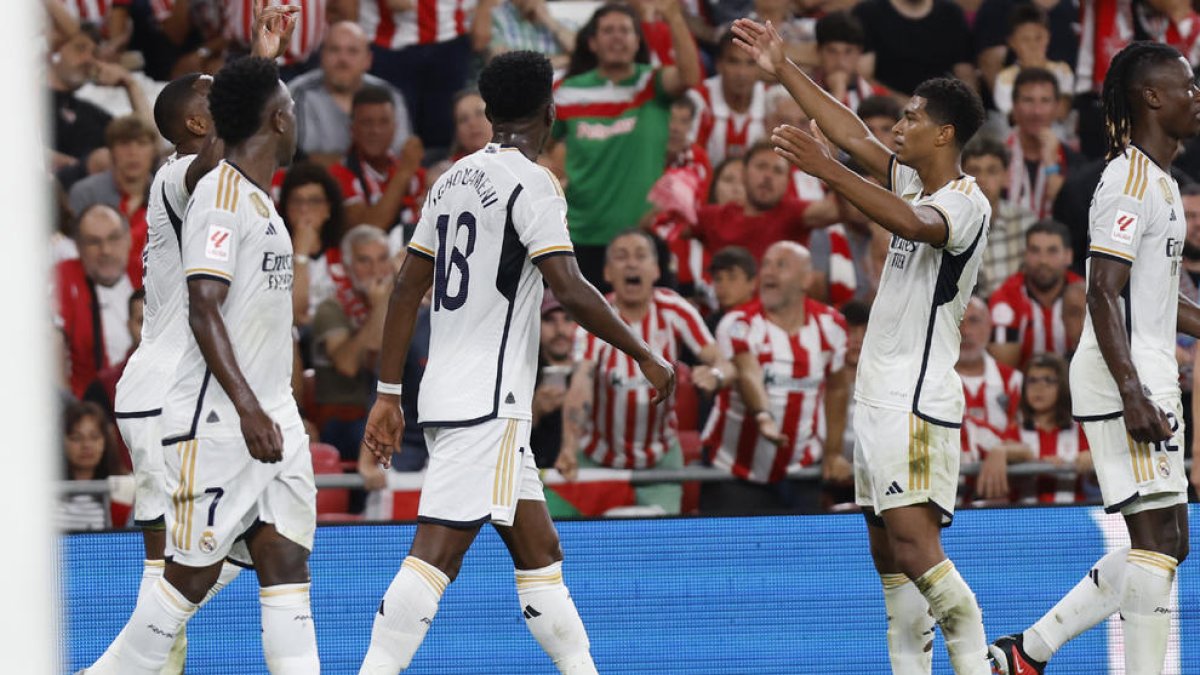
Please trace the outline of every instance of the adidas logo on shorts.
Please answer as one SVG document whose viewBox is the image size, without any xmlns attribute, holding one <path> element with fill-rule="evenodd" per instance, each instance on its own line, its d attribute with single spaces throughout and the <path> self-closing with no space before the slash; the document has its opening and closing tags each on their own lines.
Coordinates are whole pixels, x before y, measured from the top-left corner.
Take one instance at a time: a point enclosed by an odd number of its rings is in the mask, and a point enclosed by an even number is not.
<svg viewBox="0 0 1200 675">
<path fill-rule="evenodd" d="M 885 490 L 885 495 L 891 495 L 900 494 L 905 491 L 900 487 L 896 481 L 893 481 L 886 491 Z"/>
</svg>

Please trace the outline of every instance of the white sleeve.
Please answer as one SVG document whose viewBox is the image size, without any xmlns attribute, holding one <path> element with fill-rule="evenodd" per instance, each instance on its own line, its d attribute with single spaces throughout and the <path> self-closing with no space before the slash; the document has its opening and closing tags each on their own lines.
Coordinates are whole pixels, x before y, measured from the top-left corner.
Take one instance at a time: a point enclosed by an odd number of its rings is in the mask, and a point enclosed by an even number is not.
<svg viewBox="0 0 1200 675">
<path fill-rule="evenodd" d="M 514 206 L 513 220 L 519 239 L 529 253 L 529 257 L 534 264 L 547 257 L 574 253 L 567 226 L 567 205 L 563 191 L 558 181 L 547 169 L 537 166 L 532 179 L 523 184 L 523 192 L 518 197 Z"/>
<path fill-rule="evenodd" d="M 237 225 L 238 220 L 235 213 L 225 208 L 221 208 L 213 204 L 216 200 L 215 190 L 197 189 L 195 200 L 188 211 L 184 221 L 181 246 L 183 267 L 186 279 L 206 278 L 231 283 L 234 277 L 238 250 L 242 233 Z M 202 187 L 212 187 L 211 183 Z"/>
<path fill-rule="evenodd" d="M 899 162 L 894 153 L 889 160 L 888 183 L 885 187 L 895 194 L 901 196 L 915 192 L 920 193 L 922 189 L 919 176 L 916 170 Z"/>
<path fill-rule="evenodd" d="M 407 251 L 432 261 L 436 259 L 436 234 L 434 224 L 431 220 L 430 211 L 430 200 L 426 199 L 421 211 L 421 215 L 410 240 L 407 245 Z"/>
<path fill-rule="evenodd" d="M 1089 211 L 1089 255 L 1104 257 L 1128 263 L 1134 260 L 1144 232 L 1151 224 L 1144 200 L 1138 199 L 1136 190 L 1120 191 L 1118 186 L 1107 186 L 1103 186 L 1096 191 L 1093 203 Z M 1106 175 L 1104 183 L 1109 182 L 1110 176 Z"/>
<path fill-rule="evenodd" d="M 195 159 L 197 155 L 190 155 L 177 159 L 171 166 L 170 173 L 163 182 L 164 197 L 164 203 L 170 207 L 176 214 L 184 214 L 191 195 L 186 186 L 186 176 L 188 170 Z"/>
<path fill-rule="evenodd" d="M 985 215 L 981 209 L 977 200 L 972 200 L 964 190 L 976 191 L 980 189 L 972 183 L 963 182 L 966 187 L 960 189 L 951 187 L 938 192 L 932 201 L 924 204 L 936 210 L 946 222 L 949 229 L 944 249 L 955 256 L 966 250 L 977 240 L 984 225 Z"/>
</svg>

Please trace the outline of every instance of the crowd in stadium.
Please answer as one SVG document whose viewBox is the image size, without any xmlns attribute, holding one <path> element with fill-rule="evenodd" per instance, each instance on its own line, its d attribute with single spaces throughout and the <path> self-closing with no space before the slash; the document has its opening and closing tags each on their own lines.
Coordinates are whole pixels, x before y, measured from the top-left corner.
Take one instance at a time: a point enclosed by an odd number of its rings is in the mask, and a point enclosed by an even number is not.
<svg viewBox="0 0 1200 675">
<path fill-rule="evenodd" d="M 651 406 L 652 389 L 629 358 L 577 328 L 551 294 L 542 305 L 542 371 L 533 404 L 533 449 L 540 465 L 573 479 L 581 468 L 649 469 L 704 464 L 729 472 L 734 480 L 705 483 L 696 496 L 677 483 L 637 486 L 635 502 L 657 514 L 812 513 L 854 501 L 851 477 L 854 368 L 892 236 L 772 150 L 770 131 L 782 123 L 810 128 L 798 105 L 737 46 L 727 26 L 739 16 L 771 21 L 788 42 L 790 57 L 888 143 L 909 94 L 926 78 L 950 74 L 978 90 L 989 110 L 986 126 L 963 152 L 963 168 L 985 193 L 993 212 L 983 266 L 961 329 L 960 375 L 968 407 L 961 433 L 964 462 L 982 462 L 960 491 L 961 504 L 1095 503 L 1099 497 L 1085 437 L 1070 413 L 1067 365 L 1084 325 L 1088 206 L 1105 162 L 1099 91 L 1111 57 L 1135 38 L 1170 43 L 1196 65 L 1200 58 L 1200 16 L 1188 0 L 643 0 L 605 4 L 552 0 L 283 0 L 303 9 L 281 68 L 294 100 L 299 129 L 299 155 L 270 185 L 294 246 L 295 393 L 319 459 L 338 471 L 359 471 L 371 490 L 386 484 L 384 470 L 360 453 L 393 280 L 431 184 L 457 160 L 486 146 L 493 134 L 472 78 L 489 58 L 512 49 L 543 51 L 556 68 L 557 123 L 541 162 L 565 188 L 571 237 L 580 267 L 648 343 L 680 364 L 680 390 L 671 406 Z M 47 17 L 43 49 L 53 135 L 46 139 L 47 177 L 58 207 L 52 239 L 54 316 L 60 335 L 64 480 L 102 479 L 132 470 L 112 420 L 115 384 L 140 336 L 145 215 L 153 173 L 168 151 L 151 113 L 156 93 L 168 80 L 196 70 L 211 73 L 249 51 L 252 0 L 43 0 Z M 1179 292 L 1200 301 L 1200 143 L 1193 141 L 1175 162 L 1188 228 Z M 420 472 L 427 459 L 414 408 L 428 346 L 430 306 L 419 317 L 404 375 L 405 437 L 391 469 Z M 91 497 L 64 500 L 59 520 L 73 530 L 125 524 Z M 1189 430 L 1195 344 L 1180 336 L 1176 353 Z M 1010 467 L 1032 460 L 1076 468 L 1076 473 L 1010 476 Z M 789 481 L 790 472 L 821 466 L 823 481 Z"/>
</svg>

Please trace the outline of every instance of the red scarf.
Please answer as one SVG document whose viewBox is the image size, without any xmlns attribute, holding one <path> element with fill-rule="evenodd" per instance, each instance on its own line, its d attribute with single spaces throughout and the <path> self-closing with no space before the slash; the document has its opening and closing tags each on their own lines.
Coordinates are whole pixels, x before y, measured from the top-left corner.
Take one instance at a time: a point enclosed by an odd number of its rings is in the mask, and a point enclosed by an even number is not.
<svg viewBox="0 0 1200 675">
<path fill-rule="evenodd" d="M 366 322 L 369 310 L 361 294 L 355 289 L 352 281 L 342 261 L 341 251 L 336 248 L 331 248 L 325 252 L 326 263 L 335 288 L 335 297 L 356 331 Z"/>
</svg>

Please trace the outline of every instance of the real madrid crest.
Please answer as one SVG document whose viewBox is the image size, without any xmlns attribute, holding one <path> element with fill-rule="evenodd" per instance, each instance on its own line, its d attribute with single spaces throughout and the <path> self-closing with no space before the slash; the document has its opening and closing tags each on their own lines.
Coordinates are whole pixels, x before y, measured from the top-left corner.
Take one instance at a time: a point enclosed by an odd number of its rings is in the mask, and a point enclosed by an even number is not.
<svg viewBox="0 0 1200 675">
<path fill-rule="evenodd" d="M 1162 478 L 1168 478 L 1170 475 L 1170 468 L 1167 456 L 1160 456 L 1158 463 L 1158 471 Z"/>
<path fill-rule="evenodd" d="M 266 205 L 257 193 L 251 193 L 250 196 L 251 201 L 254 205 L 256 212 L 261 216 L 265 218 L 270 218 L 270 213 Z"/>
<path fill-rule="evenodd" d="M 1158 180 L 1158 184 L 1163 194 L 1163 196 L 1167 204 L 1173 205 L 1174 201 L 1172 191 L 1168 182 L 1165 177 L 1160 176 Z"/>
<path fill-rule="evenodd" d="M 217 544 L 214 533 L 210 530 L 206 530 L 201 536 L 199 543 L 200 550 L 205 553 L 211 553 L 217 548 Z"/>
</svg>

